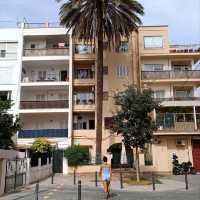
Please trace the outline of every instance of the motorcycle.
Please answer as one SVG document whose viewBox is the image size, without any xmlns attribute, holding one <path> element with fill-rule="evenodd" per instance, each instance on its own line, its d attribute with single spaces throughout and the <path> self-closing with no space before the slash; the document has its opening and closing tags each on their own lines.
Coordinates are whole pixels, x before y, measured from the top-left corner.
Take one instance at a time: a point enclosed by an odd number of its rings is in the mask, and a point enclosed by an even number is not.
<svg viewBox="0 0 200 200">
<path fill-rule="evenodd" d="M 173 175 L 182 175 L 186 173 L 189 174 L 195 175 L 197 172 L 195 168 L 193 167 L 191 162 L 190 161 L 188 162 L 184 162 L 180 164 L 178 160 L 178 156 L 174 154 L 173 155 L 172 161 L 173 167 L 173 171 L 172 169 Z"/>
</svg>

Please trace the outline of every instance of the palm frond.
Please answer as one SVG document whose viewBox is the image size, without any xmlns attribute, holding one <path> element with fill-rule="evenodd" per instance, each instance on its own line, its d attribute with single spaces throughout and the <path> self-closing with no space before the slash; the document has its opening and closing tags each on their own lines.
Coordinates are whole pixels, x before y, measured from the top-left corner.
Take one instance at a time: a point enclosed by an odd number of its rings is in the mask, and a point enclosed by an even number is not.
<svg viewBox="0 0 200 200">
<path fill-rule="evenodd" d="M 60 23 L 70 30 L 72 28 L 72 36 L 78 39 L 85 41 L 90 41 L 94 39 L 98 35 L 99 27 L 99 22 L 101 22 L 102 27 L 104 36 L 108 41 L 109 44 L 118 42 L 122 37 L 130 38 L 129 37 L 132 31 L 137 30 L 138 26 L 142 24 L 140 17 L 144 14 L 144 9 L 142 5 L 138 2 L 134 0 L 69 0 L 64 2 L 60 9 Z M 102 11 L 102 15 L 98 14 Z M 59 2 L 63 0 L 57 0 Z"/>
</svg>

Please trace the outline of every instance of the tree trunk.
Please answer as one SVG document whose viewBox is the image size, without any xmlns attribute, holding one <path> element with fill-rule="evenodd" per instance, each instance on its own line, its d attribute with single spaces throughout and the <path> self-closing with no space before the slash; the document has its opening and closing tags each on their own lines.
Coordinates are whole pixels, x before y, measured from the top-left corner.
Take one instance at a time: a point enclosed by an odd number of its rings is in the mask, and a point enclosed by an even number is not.
<svg viewBox="0 0 200 200">
<path fill-rule="evenodd" d="M 136 164 L 135 162 L 136 166 L 136 172 L 137 182 L 140 182 L 140 175 L 139 162 L 139 156 L 138 147 L 136 147 Z"/>
<path fill-rule="evenodd" d="M 103 14 L 102 9 L 98 9 L 98 16 L 99 18 L 97 24 L 98 22 L 98 31 L 97 29 L 98 34 L 96 37 L 95 44 L 96 62 L 95 60 L 96 79 L 96 93 L 95 97 L 96 101 L 95 100 L 96 106 L 96 114 L 95 112 L 96 124 L 96 161 L 98 164 L 101 160 L 102 146 L 102 128 L 103 104 L 103 29 L 102 22 Z M 99 8 L 102 8 L 101 1 L 99 1 Z"/>
</svg>

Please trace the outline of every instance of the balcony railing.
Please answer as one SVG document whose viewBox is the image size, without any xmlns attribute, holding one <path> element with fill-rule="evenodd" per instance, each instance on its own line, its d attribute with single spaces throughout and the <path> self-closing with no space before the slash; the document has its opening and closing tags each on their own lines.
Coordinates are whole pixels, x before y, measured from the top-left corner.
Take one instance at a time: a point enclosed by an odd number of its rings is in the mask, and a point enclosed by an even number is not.
<svg viewBox="0 0 200 200">
<path fill-rule="evenodd" d="M 59 24 L 61 23 L 55 22 L 51 23 L 47 22 L 45 23 L 26 23 L 24 24 L 24 28 L 28 29 L 41 28 L 59 28 L 64 27 Z"/>
<path fill-rule="evenodd" d="M 171 45 L 170 48 L 170 53 L 191 53 L 200 52 L 200 44 L 193 44 L 191 45 Z"/>
<path fill-rule="evenodd" d="M 64 82 L 69 81 L 69 79 L 66 75 L 65 80 L 61 80 L 60 77 L 51 75 L 44 78 L 36 77 L 27 77 L 29 76 L 25 77 L 22 77 L 22 81 L 23 83 L 36 82 Z"/>
<path fill-rule="evenodd" d="M 37 49 L 31 48 L 33 49 L 24 49 L 24 56 L 65 56 L 69 55 L 69 48 L 45 48 Z"/>
<path fill-rule="evenodd" d="M 61 108 L 68 108 L 69 105 L 68 100 L 57 100 L 53 101 L 21 101 L 21 103 L 20 108 L 23 109 L 44 109 L 48 108 L 52 109 Z"/>
<path fill-rule="evenodd" d="M 19 131 L 18 136 L 18 138 L 23 139 L 36 138 L 40 137 L 55 138 L 59 138 L 68 137 L 68 129 L 43 129 L 39 130 L 25 130 Z"/>
<path fill-rule="evenodd" d="M 143 74 L 141 74 L 142 76 L 142 80 L 153 80 L 158 79 L 156 80 L 160 79 L 158 80 L 165 79 L 180 79 L 185 78 L 189 79 L 196 78 L 200 78 L 200 70 L 186 70 L 184 71 L 144 71 L 140 72 Z"/>
<path fill-rule="evenodd" d="M 156 122 L 158 127 L 158 131 L 195 131 L 195 127 L 194 114 L 192 113 L 166 113 L 162 114 L 160 112 L 157 116 Z"/>
<path fill-rule="evenodd" d="M 75 71 L 75 79 L 94 79 L 94 72 L 93 72 L 89 70 L 84 73 L 78 72 L 80 71 Z"/>
<path fill-rule="evenodd" d="M 86 99 L 80 100 L 78 99 L 74 101 L 74 104 L 77 105 L 94 105 L 95 104 L 95 100 L 93 99 Z"/>
<path fill-rule="evenodd" d="M 176 97 L 162 98 L 154 98 L 154 100 L 159 102 L 168 101 L 199 101 L 200 99 L 200 97 L 195 97 L 189 96 L 187 97 Z"/>
</svg>

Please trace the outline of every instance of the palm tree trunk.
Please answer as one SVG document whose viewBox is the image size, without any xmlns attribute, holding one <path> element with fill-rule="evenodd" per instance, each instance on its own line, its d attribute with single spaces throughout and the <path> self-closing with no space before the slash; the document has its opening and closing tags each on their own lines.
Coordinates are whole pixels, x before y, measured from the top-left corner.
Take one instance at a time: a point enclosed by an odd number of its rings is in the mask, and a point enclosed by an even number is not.
<svg viewBox="0 0 200 200">
<path fill-rule="evenodd" d="M 95 62 L 96 70 L 96 93 L 95 97 L 96 101 L 96 126 L 96 160 L 98 164 L 101 160 L 102 148 L 102 128 L 103 104 L 103 27 L 102 25 L 103 13 L 101 9 L 99 9 L 98 18 L 98 34 L 96 37 L 95 43 L 96 63 Z M 99 2 L 99 6 L 102 7 L 101 2 L 100 0 Z"/>
</svg>

